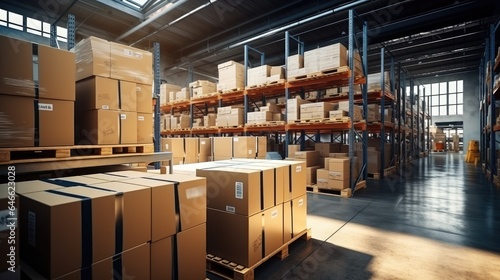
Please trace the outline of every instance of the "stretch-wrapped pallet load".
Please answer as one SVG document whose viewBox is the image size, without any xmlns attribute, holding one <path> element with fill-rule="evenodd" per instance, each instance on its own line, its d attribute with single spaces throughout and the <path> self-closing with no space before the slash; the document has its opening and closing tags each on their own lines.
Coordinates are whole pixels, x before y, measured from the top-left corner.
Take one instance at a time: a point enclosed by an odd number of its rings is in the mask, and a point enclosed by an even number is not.
<svg viewBox="0 0 500 280">
<path fill-rule="evenodd" d="M 152 85 L 153 79 L 152 66 L 152 54 L 147 51 L 93 37 L 89 37 L 79 42 L 74 49 L 76 60 L 76 104 L 75 133 L 78 144 L 132 144 L 136 143 L 149 144 L 153 142 L 152 107 Z"/>
<path fill-rule="evenodd" d="M 75 90 L 75 53 L 8 37 L 0 36 L 0 45 L 2 50 L 0 54 L 0 99 L 0 147 L 22 147 L 74 145 L 74 112 Z"/>
<path fill-rule="evenodd" d="M 367 76 L 368 90 L 371 91 L 380 91 L 384 88 L 386 92 L 391 92 L 390 81 L 390 74 L 387 70 L 383 73 L 384 81 L 384 85 L 381 85 L 381 83 L 382 73 L 378 73 L 370 74 Z"/>
<path fill-rule="evenodd" d="M 217 90 L 221 91 L 238 90 L 243 90 L 245 86 L 244 81 L 244 74 L 245 68 L 243 64 L 238 63 L 234 61 L 229 61 L 218 65 L 218 69 L 219 81 L 217 85 Z"/>
</svg>

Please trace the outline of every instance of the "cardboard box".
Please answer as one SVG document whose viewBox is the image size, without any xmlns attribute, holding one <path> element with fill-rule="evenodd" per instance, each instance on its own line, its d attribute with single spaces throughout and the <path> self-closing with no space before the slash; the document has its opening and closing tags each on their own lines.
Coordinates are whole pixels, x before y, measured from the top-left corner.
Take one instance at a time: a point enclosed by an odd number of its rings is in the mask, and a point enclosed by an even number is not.
<svg viewBox="0 0 500 280">
<path fill-rule="evenodd" d="M 212 127 L 216 125 L 216 122 L 217 114 L 210 113 L 203 117 L 204 128 L 205 127 Z"/>
<path fill-rule="evenodd" d="M 151 187 L 152 197 L 152 242 L 176 233 L 206 223 L 206 207 L 207 203 L 206 192 L 206 179 L 198 177 L 176 174 L 165 174 L 163 175 L 153 175 L 143 178 L 130 179 L 126 183 Z"/>
<path fill-rule="evenodd" d="M 273 113 L 268 111 L 259 111 L 257 112 L 248 112 L 247 115 L 247 124 L 260 124 L 268 122 L 273 120 Z"/>
<path fill-rule="evenodd" d="M 0 117 L 2 124 L 0 128 L 0 147 L 22 147 L 45 146 L 65 146 L 74 144 L 74 101 L 68 101 L 43 99 L 35 100 L 29 97 L 6 95 L 0 95 L 2 102 L 0 102 L 0 112 L 4 115 Z M 35 138 L 35 131 L 38 131 L 38 138 Z M 38 118 L 34 117 L 38 114 Z"/>
<path fill-rule="evenodd" d="M 212 139 L 210 138 L 199 138 L 199 153 L 200 159 L 203 157 L 207 157 L 212 156 Z"/>
<path fill-rule="evenodd" d="M 263 255 L 263 238 L 262 213 L 258 211 L 255 215 L 248 216 L 230 213 L 211 208 L 207 208 L 207 253 L 226 259 L 238 264 L 248 267 L 252 266 L 262 259 Z"/>
<path fill-rule="evenodd" d="M 298 197 L 306 193 L 306 165 L 304 161 L 294 161 L 272 160 L 265 160 L 268 162 L 276 166 L 286 166 L 287 170 L 285 174 L 285 183 L 284 181 L 285 188 L 283 194 L 283 201 L 285 202 Z"/>
<path fill-rule="evenodd" d="M 290 121 L 299 120 L 301 115 L 300 116 L 301 110 L 301 105 L 306 103 L 310 103 L 310 102 L 297 97 L 298 98 L 292 99 L 288 99 L 286 105 L 286 106 L 287 121 Z"/>
<path fill-rule="evenodd" d="M 118 81 L 119 93 L 120 109 L 124 111 L 138 112 L 137 111 L 137 88 L 136 83 L 129 82 L 125 81 Z"/>
<path fill-rule="evenodd" d="M 315 150 L 319 152 L 320 156 L 324 157 L 328 157 L 330 153 L 333 153 L 340 152 L 341 144 L 342 143 L 315 143 Z"/>
<path fill-rule="evenodd" d="M 267 82 L 267 77 L 271 76 L 270 75 L 271 67 L 268 65 L 261 65 L 263 66 L 259 66 L 247 69 L 247 86 L 257 85 L 264 84 Z"/>
<path fill-rule="evenodd" d="M 233 136 L 233 158 L 255 158 L 257 153 L 256 140 L 256 138 L 252 136 L 245 136 L 239 137 L 235 136 L 234 138 Z"/>
<path fill-rule="evenodd" d="M 136 84 L 136 108 L 138 113 L 153 113 L 152 98 L 152 85 L 138 84 Z"/>
<path fill-rule="evenodd" d="M 185 154 L 184 149 L 184 138 L 163 138 L 161 139 L 162 143 L 162 151 L 172 152 L 174 158 L 184 158 Z"/>
<path fill-rule="evenodd" d="M 295 145 L 289 144 L 288 147 L 288 156 L 290 157 L 294 157 L 296 152 L 299 151 L 300 151 L 300 145 Z"/>
<path fill-rule="evenodd" d="M 119 113 L 120 119 L 120 128 L 119 126 L 120 134 L 120 144 L 133 144 L 137 143 L 138 137 L 137 133 L 138 131 L 138 118 L 136 112 L 130 112 L 122 111 Z"/>
<path fill-rule="evenodd" d="M 150 52 L 113 42 L 110 42 L 110 61 L 111 65 L 110 72 L 110 77 L 119 80 L 145 84 L 153 84 L 152 57 L 152 53 Z"/>
<path fill-rule="evenodd" d="M 293 220 L 292 225 L 292 237 L 294 237 L 304 231 L 307 227 L 307 195 L 305 194 L 301 196 L 296 198 L 291 201 L 292 213 L 292 218 Z"/>
<path fill-rule="evenodd" d="M 263 210 L 264 222 L 264 255 L 262 256 L 267 256 L 276 250 L 283 245 L 283 222 L 284 220 L 282 203 L 277 205 L 264 211 Z"/>
<path fill-rule="evenodd" d="M 185 139 L 184 137 L 185 145 L 185 158 L 190 160 L 191 161 L 197 162 L 197 160 L 199 156 L 199 139 L 197 138 L 192 138 L 186 137 Z"/>
<path fill-rule="evenodd" d="M 295 153 L 295 159 L 304 160 L 306 163 L 306 167 L 316 166 L 321 165 L 320 157 L 320 153 L 317 151 L 298 151 L 296 152 Z"/>
<path fill-rule="evenodd" d="M 107 110 L 116 110 L 120 109 L 119 104 L 120 97 L 119 96 L 119 89 L 117 80 L 95 76 L 76 82 L 76 99 L 75 103 L 77 110 L 81 111 L 86 110 L 100 109 Z"/>
<path fill-rule="evenodd" d="M 341 180 L 335 180 L 329 179 L 328 182 L 328 188 L 334 190 L 342 190 L 350 187 L 349 184 L 349 179 Z"/>
<path fill-rule="evenodd" d="M 163 106 L 168 105 L 166 104 L 175 100 L 175 98 L 174 93 L 180 91 L 181 87 L 176 85 L 165 83 L 160 85 L 160 105 Z"/>
<path fill-rule="evenodd" d="M 137 138 L 136 143 L 141 144 L 152 144 L 153 142 L 153 114 L 149 113 L 137 113 Z"/>
<path fill-rule="evenodd" d="M 314 166 L 312 167 L 307 167 L 306 170 L 306 186 L 310 186 L 314 184 L 316 184 L 316 177 L 317 179 L 316 172 L 319 168 L 320 170 L 320 166 Z"/>
<path fill-rule="evenodd" d="M 214 137 L 213 140 L 213 149 L 214 157 L 217 158 L 229 158 L 229 159 L 233 157 L 233 141 L 232 137 Z"/>
<path fill-rule="evenodd" d="M 110 144 L 120 144 L 120 116 L 118 111 L 112 110 L 91 110 L 89 111 L 84 111 L 76 113 L 76 122 L 78 125 L 76 128 L 76 134 L 79 135 L 77 142 L 78 145 L 91 144 L 95 145 Z"/>
<path fill-rule="evenodd" d="M 258 136 L 257 139 L 257 157 L 260 158 L 265 158 L 267 154 L 267 144 L 268 144 L 266 136 Z"/>
<path fill-rule="evenodd" d="M 329 115 L 330 119 L 335 119 L 345 117 L 349 116 L 348 115 L 348 111 L 344 110 L 333 110 L 329 112 Z"/>
<path fill-rule="evenodd" d="M 285 201 L 282 205 L 283 209 L 283 242 L 286 243 L 292 239 L 293 238 L 292 233 L 292 211 L 291 200 L 286 202 Z"/>
<path fill-rule="evenodd" d="M 111 51 L 109 42 L 105 40 L 95 37 L 89 37 L 80 41 L 75 47 L 76 75 L 76 80 L 78 81 L 93 76 L 108 77 L 109 79 L 111 72 L 110 53 Z"/>
<path fill-rule="evenodd" d="M 158 240 L 151 242 L 151 280 L 170 280 L 175 279 L 174 268 L 174 260 L 176 256 L 174 254 L 175 250 L 174 249 L 176 245 L 174 242 L 175 239 L 174 236 L 168 236 L 168 237 Z"/>
<path fill-rule="evenodd" d="M 227 90 L 236 89 L 243 89 L 245 85 L 244 82 L 244 74 L 245 68 L 243 64 L 238 63 L 234 61 L 229 61 L 218 65 L 218 74 L 219 80 L 218 85 L 218 89 L 223 91 Z"/>
<path fill-rule="evenodd" d="M 232 169 L 237 170 L 243 169 L 248 170 L 252 170 L 259 171 L 259 176 L 260 180 L 258 184 L 252 187 L 260 187 L 260 202 L 259 209 L 262 210 L 268 209 L 276 205 L 276 201 L 278 196 L 283 196 L 283 185 L 279 186 L 276 185 L 275 176 L 275 168 L 270 166 L 264 166 L 257 164 L 253 164 L 244 164 L 231 166 Z"/>
<path fill-rule="evenodd" d="M 115 193 L 84 187 L 73 187 L 62 189 L 37 192 L 20 195 L 20 213 L 19 217 L 20 227 L 20 248 L 23 261 L 35 269 L 46 278 L 55 278 L 77 270 L 82 267 L 89 266 L 94 262 L 113 256 L 115 251 Z"/>
<path fill-rule="evenodd" d="M 39 84 L 38 89 L 39 99 L 55 99 L 60 100 L 75 101 L 75 53 L 67 51 L 42 45 L 38 45 L 38 80 Z M 29 69 L 37 66 L 34 63 Z M 33 58 L 31 52 L 29 55 L 30 59 Z M 18 64 L 10 64 L 14 66 Z M 57 68 L 53 66 L 57 64 Z M 35 73 L 34 69 L 31 73 Z"/>
<path fill-rule="evenodd" d="M 262 209 L 261 200 L 262 195 L 261 180 L 261 172 L 256 170 L 249 170 L 227 167 L 216 167 L 218 168 L 204 169 L 197 170 L 196 175 L 207 179 L 207 203 L 208 207 L 219 210 L 248 216 L 257 213 Z"/>
</svg>

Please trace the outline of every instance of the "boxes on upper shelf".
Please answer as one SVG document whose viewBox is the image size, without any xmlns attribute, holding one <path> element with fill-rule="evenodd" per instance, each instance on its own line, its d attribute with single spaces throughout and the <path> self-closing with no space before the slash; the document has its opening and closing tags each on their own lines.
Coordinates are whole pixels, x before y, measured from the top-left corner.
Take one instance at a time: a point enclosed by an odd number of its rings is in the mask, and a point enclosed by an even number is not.
<svg viewBox="0 0 500 280">
<path fill-rule="evenodd" d="M 243 64 L 238 63 L 234 61 L 229 61 L 218 65 L 219 83 L 218 81 L 217 88 L 218 90 L 223 91 L 237 89 L 243 89 L 245 85 L 244 84 L 244 74 L 245 68 Z"/>
<path fill-rule="evenodd" d="M 347 62 L 346 55 L 347 49 L 342 44 L 338 43 L 304 52 L 304 67 L 308 69 L 308 71 L 313 72 L 323 71 L 341 67 L 343 66 L 347 66 Z"/>
<path fill-rule="evenodd" d="M 170 84 L 165 83 L 160 85 L 160 105 L 163 106 L 168 105 L 166 104 L 175 100 L 175 93 L 181 91 L 181 87 L 176 85 Z"/>
<path fill-rule="evenodd" d="M 292 121 L 299 120 L 301 115 L 300 116 L 301 110 L 301 105 L 307 103 L 311 103 L 298 97 L 293 99 L 288 99 L 286 105 L 287 121 Z"/>
<path fill-rule="evenodd" d="M 213 93 L 217 91 L 216 84 L 212 82 L 204 80 L 199 80 L 189 84 L 189 87 L 192 88 L 192 96 L 194 97 L 198 97 L 203 96 L 207 94 Z"/>
<path fill-rule="evenodd" d="M 320 119 L 329 117 L 329 111 L 334 110 L 336 106 L 336 104 L 334 104 L 326 102 L 317 102 L 315 103 L 311 103 L 301 104 L 300 107 L 300 119 Z"/>
<path fill-rule="evenodd" d="M 247 124 L 260 124 L 265 123 L 268 121 L 273 121 L 273 113 L 268 111 L 260 111 L 256 112 L 248 112 L 247 115 Z"/>
<path fill-rule="evenodd" d="M 204 127 L 212 127 L 216 125 L 217 114 L 211 113 L 210 113 L 205 116 L 204 115 L 203 121 Z"/>
</svg>

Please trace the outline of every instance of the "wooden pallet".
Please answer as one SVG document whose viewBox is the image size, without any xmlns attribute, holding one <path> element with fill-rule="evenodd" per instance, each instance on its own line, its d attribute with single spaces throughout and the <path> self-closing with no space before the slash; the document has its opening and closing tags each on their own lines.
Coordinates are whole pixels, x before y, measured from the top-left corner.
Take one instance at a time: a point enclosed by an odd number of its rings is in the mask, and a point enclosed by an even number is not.
<svg viewBox="0 0 500 280">
<path fill-rule="evenodd" d="M 220 95 L 219 94 L 219 92 L 212 92 L 214 93 L 210 93 L 194 97 L 191 97 L 191 100 L 194 101 L 199 100 L 206 99 L 216 96 Z"/>
<path fill-rule="evenodd" d="M 297 81 L 312 78 L 327 76 L 333 74 L 350 71 L 349 70 L 351 69 L 347 66 L 342 66 L 342 67 L 327 69 L 322 71 L 314 72 L 306 74 L 288 78 L 289 81 Z"/>
<path fill-rule="evenodd" d="M 174 105 L 182 103 L 185 103 L 191 101 L 188 99 L 180 99 L 182 100 L 178 100 L 172 101 L 166 104 L 170 105 Z"/>
<path fill-rule="evenodd" d="M 188 131 L 192 129 L 190 128 L 175 128 L 173 129 L 169 130 L 171 131 Z"/>
<path fill-rule="evenodd" d="M 236 92 L 242 91 L 244 89 L 238 88 L 235 88 L 231 89 L 222 91 L 218 91 L 218 93 L 222 95 L 235 93 Z"/>
<path fill-rule="evenodd" d="M 288 121 L 288 124 L 305 124 L 320 123 L 324 123 L 330 120 L 329 118 L 323 118 L 319 119 L 306 119 L 298 120 Z"/>
<path fill-rule="evenodd" d="M 253 280 L 255 276 L 255 269 L 256 269 L 263 264 L 268 260 L 274 257 L 278 257 L 282 260 L 286 258 L 289 254 L 289 246 L 293 243 L 300 239 L 304 239 L 308 241 L 311 239 L 311 229 L 306 229 L 294 237 L 288 242 L 258 262 L 254 265 L 250 267 L 245 267 L 236 263 L 224 259 L 207 253 L 206 261 L 207 259 L 207 271 L 225 279 Z"/>
<path fill-rule="evenodd" d="M 256 123 L 246 124 L 246 127 L 262 127 L 277 126 L 284 125 L 285 123 L 285 121 L 267 121 L 264 123 Z"/>
<path fill-rule="evenodd" d="M 352 196 L 352 192 L 351 188 L 347 188 L 342 190 L 335 190 L 327 188 L 321 187 L 316 186 L 318 185 L 307 186 L 307 191 L 309 191 L 315 193 L 325 194 L 339 196 L 346 198 L 348 198 Z M 356 184 L 355 191 L 364 188 L 366 188 L 366 181 L 361 181 Z"/>
<path fill-rule="evenodd" d="M 236 126 L 217 126 L 213 128 L 222 129 L 231 129 L 242 128 L 245 126 L 243 125 L 240 125 Z"/>
<path fill-rule="evenodd" d="M 125 145 L 84 145 L 68 146 L 46 147 L 35 147 L 13 148 L 0 148 L 0 162 L 6 162 L 14 160 L 27 159 L 54 158 L 65 158 L 79 156 L 109 155 L 127 153 L 154 153 L 154 144 L 141 144 L 129 145 L 123 144 Z"/>
<path fill-rule="evenodd" d="M 350 117 L 339 117 L 335 118 L 331 118 L 327 121 L 325 122 L 330 123 L 345 123 L 350 122 Z"/>
<path fill-rule="evenodd" d="M 271 81 L 264 83 L 260 84 L 252 85 L 245 87 L 245 89 L 258 89 L 267 87 L 280 84 L 284 84 L 286 80 L 285 79 L 281 79 L 276 81 Z"/>
</svg>

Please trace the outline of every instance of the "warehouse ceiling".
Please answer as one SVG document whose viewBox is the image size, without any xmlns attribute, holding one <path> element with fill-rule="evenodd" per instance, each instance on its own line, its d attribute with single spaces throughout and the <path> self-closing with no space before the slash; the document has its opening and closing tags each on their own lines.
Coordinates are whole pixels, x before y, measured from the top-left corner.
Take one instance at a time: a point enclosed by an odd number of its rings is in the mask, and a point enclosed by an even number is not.
<svg viewBox="0 0 500 280">
<path fill-rule="evenodd" d="M 0 7 L 10 10 L 21 11 L 26 15 L 43 15 L 49 22 L 59 19 L 62 25 L 68 13 L 76 15 L 76 31 L 77 41 L 88 36 L 95 36 L 149 50 L 154 42 L 160 42 L 163 56 L 167 65 L 166 74 L 172 74 L 192 68 L 194 72 L 217 77 L 217 64 L 229 60 L 243 61 L 244 55 L 243 46 L 246 44 L 266 54 L 265 64 L 284 65 L 285 41 L 285 31 L 305 42 L 306 50 L 334 42 L 341 42 L 347 45 L 348 21 L 348 9 L 353 8 L 368 25 L 368 46 L 369 73 L 380 72 L 380 49 L 385 46 L 385 63 L 389 62 L 389 53 L 414 77 L 422 77 L 476 71 L 484 51 L 484 45 L 489 25 L 499 19 L 500 3 L 496 0 L 439 0 L 429 1 L 405 0 L 308 1 L 262 0 L 249 1 L 237 0 L 174 0 L 170 1 L 152 0 L 57 0 L 51 1 L 5 0 L 0 3 Z M 250 63 L 260 61 L 257 57 L 251 56 Z M 297 52 L 295 45 L 290 48 L 291 52 Z"/>
</svg>

